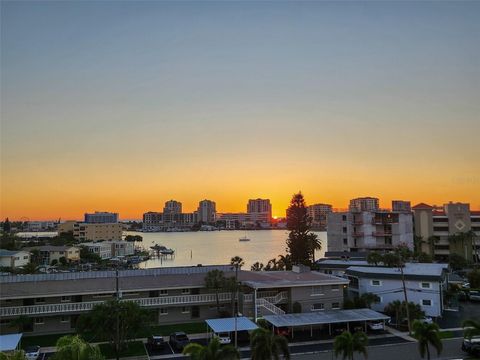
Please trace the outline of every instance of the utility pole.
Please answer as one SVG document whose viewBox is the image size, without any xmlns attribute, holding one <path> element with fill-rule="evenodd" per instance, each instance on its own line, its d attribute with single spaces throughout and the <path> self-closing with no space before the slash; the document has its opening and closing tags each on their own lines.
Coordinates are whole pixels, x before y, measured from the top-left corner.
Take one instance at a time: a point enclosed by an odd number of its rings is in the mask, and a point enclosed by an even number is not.
<svg viewBox="0 0 480 360">
<path fill-rule="evenodd" d="M 401 277 L 403 288 L 405 303 L 407 318 L 409 335 L 411 335 L 411 325 L 410 312 L 408 304 L 407 290 L 406 289 L 404 273 L 403 269 L 404 263 L 402 259 L 400 252 L 398 255 L 399 257 L 399 266 L 401 274 Z"/>
<path fill-rule="evenodd" d="M 119 353 L 120 348 L 119 345 L 119 333 L 120 327 L 119 320 L 119 306 L 120 302 L 119 283 L 119 277 L 118 264 L 116 270 L 116 297 L 117 301 L 116 308 L 116 360 L 120 360 Z"/>
</svg>

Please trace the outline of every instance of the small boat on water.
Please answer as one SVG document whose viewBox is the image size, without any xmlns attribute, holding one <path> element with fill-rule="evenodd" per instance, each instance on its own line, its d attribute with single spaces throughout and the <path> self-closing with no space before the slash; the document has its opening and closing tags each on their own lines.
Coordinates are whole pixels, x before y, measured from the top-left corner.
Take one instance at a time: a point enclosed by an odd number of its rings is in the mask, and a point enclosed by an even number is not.
<svg viewBox="0 0 480 360">
<path fill-rule="evenodd" d="M 167 248 L 164 246 L 156 244 L 156 245 L 150 247 L 151 249 L 160 254 L 165 255 L 173 255 L 175 251 L 172 249 Z"/>
<path fill-rule="evenodd" d="M 240 242 L 245 242 L 250 241 L 250 238 L 247 237 L 247 234 L 245 230 L 245 236 L 240 238 L 239 239 Z"/>
</svg>

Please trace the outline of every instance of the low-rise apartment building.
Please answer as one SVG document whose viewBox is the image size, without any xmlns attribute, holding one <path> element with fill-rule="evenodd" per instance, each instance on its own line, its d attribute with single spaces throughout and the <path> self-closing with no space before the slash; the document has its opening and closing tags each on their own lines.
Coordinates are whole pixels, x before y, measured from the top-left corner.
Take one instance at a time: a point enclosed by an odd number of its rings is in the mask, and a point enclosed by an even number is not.
<svg viewBox="0 0 480 360">
<path fill-rule="evenodd" d="M 403 270 L 408 301 L 419 304 L 427 316 L 437 317 L 441 317 L 444 309 L 443 298 L 443 294 L 447 284 L 447 276 L 448 264 L 406 263 Z M 396 301 L 404 301 L 404 296 L 401 271 L 396 267 L 392 268 L 377 266 L 352 266 L 347 269 L 345 274 L 350 281 L 349 286 L 349 291 L 354 294 L 359 296 L 365 293 L 372 293 L 378 295 L 381 300 L 377 303 L 372 304 L 372 309 L 376 311 L 384 311 L 385 307 L 391 302 Z"/>
<path fill-rule="evenodd" d="M 404 206 L 399 206 L 400 201 L 395 201 L 395 209 L 391 210 L 378 208 L 378 199 L 374 198 L 360 198 L 351 200 L 349 211 L 341 212 L 335 212 L 328 214 L 327 226 L 328 248 L 328 252 L 335 252 L 344 251 L 348 252 L 383 251 L 390 250 L 400 245 L 405 245 L 413 250 L 413 223 L 412 212 L 402 210 L 408 207 L 406 201 Z"/>
<path fill-rule="evenodd" d="M 63 233 L 69 233 L 69 232 L 73 233 L 75 225 L 75 224 L 79 223 L 75 220 L 68 220 L 64 222 L 59 224 L 58 223 L 57 230 L 58 235 L 60 235 Z"/>
<path fill-rule="evenodd" d="M 99 242 L 94 242 L 82 243 L 81 246 L 83 246 L 87 247 L 89 252 L 97 255 L 103 260 L 112 258 L 112 243 L 110 242 L 101 241 Z"/>
<path fill-rule="evenodd" d="M 31 247 L 27 249 L 30 251 L 36 249 L 40 252 L 40 263 L 43 265 L 51 265 L 54 260 L 58 263 L 62 257 L 68 262 L 75 262 L 80 260 L 80 250 L 78 247 L 70 246 L 54 246 L 47 245 L 43 246 Z"/>
<path fill-rule="evenodd" d="M 104 240 L 113 241 L 118 241 L 122 240 L 123 228 L 122 223 L 75 223 L 73 229 L 73 233 L 74 237 L 80 241 L 100 241 Z"/>
<path fill-rule="evenodd" d="M 438 260 L 448 260 L 448 256 L 453 253 L 460 255 L 472 262 L 480 261 L 480 211 L 471 211 L 469 203 L 455 203 L 451 202 L 440 207 L 432 206 L 427 204 L 421 203 L 413 207 L 415 234 L 421 241 L 422 251 L 426 252 Z M 456 241 L 450 236 L 462 233 L 468 233 L 471 232 L 476 236 L 464 239 L 464 241 Z"/>
<path fill-rule="evenodd" d="M 15 332 L 20 330 L 26 334 L 37 334 L 60 333 L 74 331 L 78 317 L 89 311 L 97 304 L 117 296 L 115 271 L 13 276 L 0 277 L 1 292 L 0 297 L 0 315 L 2 319 L 0 329 L 2 333 Z M 217 269 L 224 272 L 227 277 L 235 277 L 235 270 L 231 265 L 211 266 L 183 267 L 118 271 L 119 296 L 124 300 L 131 300 L 152 311 L 155 323 L 162 324 L 185 323 L 219 317 L 217 309 L 215 292 L 205 288 L 205 277 L 209 271 Z M 282 314 L 292 311 L 293 304 L 298 303 L 304 312 L 309 312 L 341 308 L 343 304 L 343 287 L 348 284 L 348 280 L 297 267 L 294 271 L 256 272 L 239 270 L 238 279 L 242 285 L 239 297 L 239 311 L 246 316 L 254 318 L 268 314 Z M 230 312 L 233 294 L 226 289 L 218 294 L 221 310 Z M 10 320 L 22 315 L 26 316 L 31 320 L 21 329 L 9 327 Z"/>
<path fill-rule="evenodd" d="M 0 267 L 17 268 L 24 266 L 30 262 L 30 253 L 27 251 L 19 251 L 13 250 L 15 251 L 0 249 Z"/>
<path fill-rule="evenodd" d="M 111 244 L 111 248 L 112 248 L 111 252 L 113 256 L 124 256 L 133 255 L 135 251 L 133 242 L 121 241 L 112 241 Z"/>
</svg>

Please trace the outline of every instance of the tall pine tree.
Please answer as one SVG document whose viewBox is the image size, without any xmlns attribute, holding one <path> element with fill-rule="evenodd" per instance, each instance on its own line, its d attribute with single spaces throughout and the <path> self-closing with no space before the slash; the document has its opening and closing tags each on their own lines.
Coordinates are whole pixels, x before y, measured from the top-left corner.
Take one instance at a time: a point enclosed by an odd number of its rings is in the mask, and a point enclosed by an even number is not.
<svg viewBox="0 0 480 360">
<path fill-rule="evenodd" d="M 314 253 L 316 249 L 320 249 L 321 245 L 317 235 L 311 232 L 311 218 L 308 216 L 307 207 L 303 196 L 300 191 L 299 193 L 293 195 L 289 208 L 287 210 L 287 227 L 290 232 L 287 241 L 287 247 L 286 251 L 290 256 L 291 264 L 302 264 L 310 266 L 315 260 Z"/>
</svg>

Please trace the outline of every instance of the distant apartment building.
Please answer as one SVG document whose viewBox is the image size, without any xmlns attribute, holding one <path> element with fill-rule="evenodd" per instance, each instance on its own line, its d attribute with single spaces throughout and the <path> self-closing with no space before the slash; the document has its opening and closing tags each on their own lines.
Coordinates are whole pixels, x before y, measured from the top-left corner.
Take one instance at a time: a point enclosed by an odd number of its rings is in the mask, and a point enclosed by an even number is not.
<svg viewBox="0 0 480 360">
<path fill-rule="evenodd" d="M 68 220 L 64 222 L 57 225 L 57 231 L 59 235 L 63 233 L 69 233 L 69 232 L 73 233 L 75 225 L 75 224 L 79 223 L 75 220 Z"/>
<path fill-rule="evenodd" d="M 462 256 L 471 261 L 480 261 L 480 211 L 471 211 L 469 203 L 456 203 L 450 202 L 440 207 L 436 207 L 421 203 L 413 207 L 415 235 L 421 239 L 422 251 L 432 255 L 436 260 L 447 260 L 449 255 L 454 253 Z M 467 238 L 463 241 L 456 241 L 450 237 L 453 235 L 470 232 L 476 236 L 471 238 Z"/>
<path fill-rule="evenodd" d="M 87 247 L 89 252 L 97 255 L 103 260 L 104 260 L 112 258 L 112 243 L 110 242 L 101 241 L 99 242 L 94 242 L 82 243 L 81 246 L 83 246 Z"/>
<path fill-rule="evenodd" d="M 95 213 L 85 213 L 84 216 L 84 222 L 87 223 L 117 223 L 118 221 L 118 213 L 104 212 L 100 212 L 96 211 Z"/>
<path fill-rule="evenodd" d="M 80 260 L 80 248 L 73 246 L 54 246 L 47 245 L 43 246 L 31 247 L 27 250 L 31 251 L 35 249 L 39 251 L 40 257 L 40 263 L 44 265 L 51 265 L 53 261 L 60 262 L 60 258 L 64 258 L 68 262 L 75 262 Z"/>
<path fill-rule="evenodd" d="M 216 218 L 216 204 L 214 201 L 208 200 L 203 200 L 198 203 L 200 204 L 199 205 L 197 211 L 197 218 L 198 222 L 207 223 L 211 223 L 215 222 Z"/>
<path fill-rule="evenodd" d="M 57 225 L 55 222 L 51 221 L 29 221 L 27 224 L 27 231 L 37 232 L 40 231 L 44 231 L 55 230 Z"/>
<path fill-rule="evenodd" d="M 272 219 L 272 207 L 269 199 L 249 199 L 247 206 L 247 212 L 251 217 L 251 221 L 255 223 L 259 223 L 270 224 Z"/>
<path fill-rule="evenodd" d="M 374 211 L 379 209 L 379 200 L 378 198 L 370 197 L 359 197 L 361 198 L 357 198 L 350 200 L 349 209 L 355 211 Z"/>
<path fill-rule="evenodd" d="M 117 283 L 116 271 L 101 271 L 15 276 L 0 276 L 0 285 L 2 289 L 0 293 L 0 333 L 17 333 L 19 328 L 11 325 L 11 320 L 23 316 L 29 321 L 23 321 L 22 333 L 45 334 L 73 332 L 80 314 L 88 313 L 96 304 L 115 298 L 117 284 L 123 300 L 130 300 L 150 310 L 152 321 L 157 324 L 175 324 L 197 322 L 218 317 L 217 300 L 221 311 L 230 311 L 232 304 L 232 292 L 225 290 L 217 293 L 205 287 L 205 277 L 209 271 L 216 270 L 222 271 L 226 277 L 232 277 L 236 274 L 231 265 L 220 265 L 216 266 L 204 266 L 144 269 L 138 270 L 119 270 Z M 348 284 L 348 280 L 295 266 L 291 271 L 238 271 L 238 279 L 242 285 L 238 295 L 239 299 L 239 312 L 255 320 L 265 315 L 281 315 L 292 312 L 296 306 L 308 317 L 318 311 L 341 309 L 343 305 L 343 288 Z M 88 246 L 97 247 L 102 243 L 92 243 Z"/>
<path fill-rule="evenodd" d="M 444 310 L 444 301 L 443 297 L 447 286 L 447 278 L 448 264 L 406 263 L 404 269 L 404 277 L 408 301 L 420 305 L 427 316 L 437 317 L 441 316 Z M 384 311 L 385 306 L 394 301 L 404 301 L 403 284 L 400 270 L 396 267 L 392 268 L 377 266 L 351 266 L 346 269 L 345 274 L 350 281 L 348 290 L 357 296 L 367 293 L 372 293 L 378 295 L 380 302 L 372 304 L 371 309 L 378 311 Z"/>
<path fill-rule="evenodd" d="M 80 223 L 76 222 L 73 227 L 73 233 L 74 237 L 80 241 L 89 241 L 116 240 L 122 240 L 123 228 L 122 223 Z"/>
<path fill-rule="evenodd" d="M 13 250 L 15 251 L 0 249 L 0 267 L 17 268 L 27 265 L 30 261 L 30 252 L 22 250 L 20 251 Z"/>
<path fill-rule="evenodd" d="M 178 214 L 182 213 L 182 203 L 174 200 L 170 200 L 166 202 L 163 210 L 163 214 L 167 215 L 170 214 Z"/>
<path fill-rule="evenodd" d="M 168 231 L 176 229 L 187 229 L 191 227 L 197 223 L 197 212 L 189 213 L 174 213 L 176 214 L 168 213 L 167 214 L 160 212 L 148 212 L 143 214 L 143 231 L 149 232 L 162 231 Z"/>
<path fill-rule="evenodd" d="M 374 198 L 358 198 L 350 201 L 349 211 L 341 212 L 335 212 L 328 214 L 327 226 L 328 248 L 329 252 L 366 252 L 375 250 L 380 251 L 386 251 L 400 245 L 406 245 L 413 250 L 413 220 L 411 212 L 380 209 L 378 205 L 378 199 Z"/>
<path fill-rule="evenodd" d="M 320 204 L 314 204 L 307 207 L 307 211 L 308 215 L 312 220 L 312 228 L 315 230 L 326 231 L 327 225 L 327 218 L 328 214 L 332 212 L 332 205 L 319 203 Z"/>
</svg>

